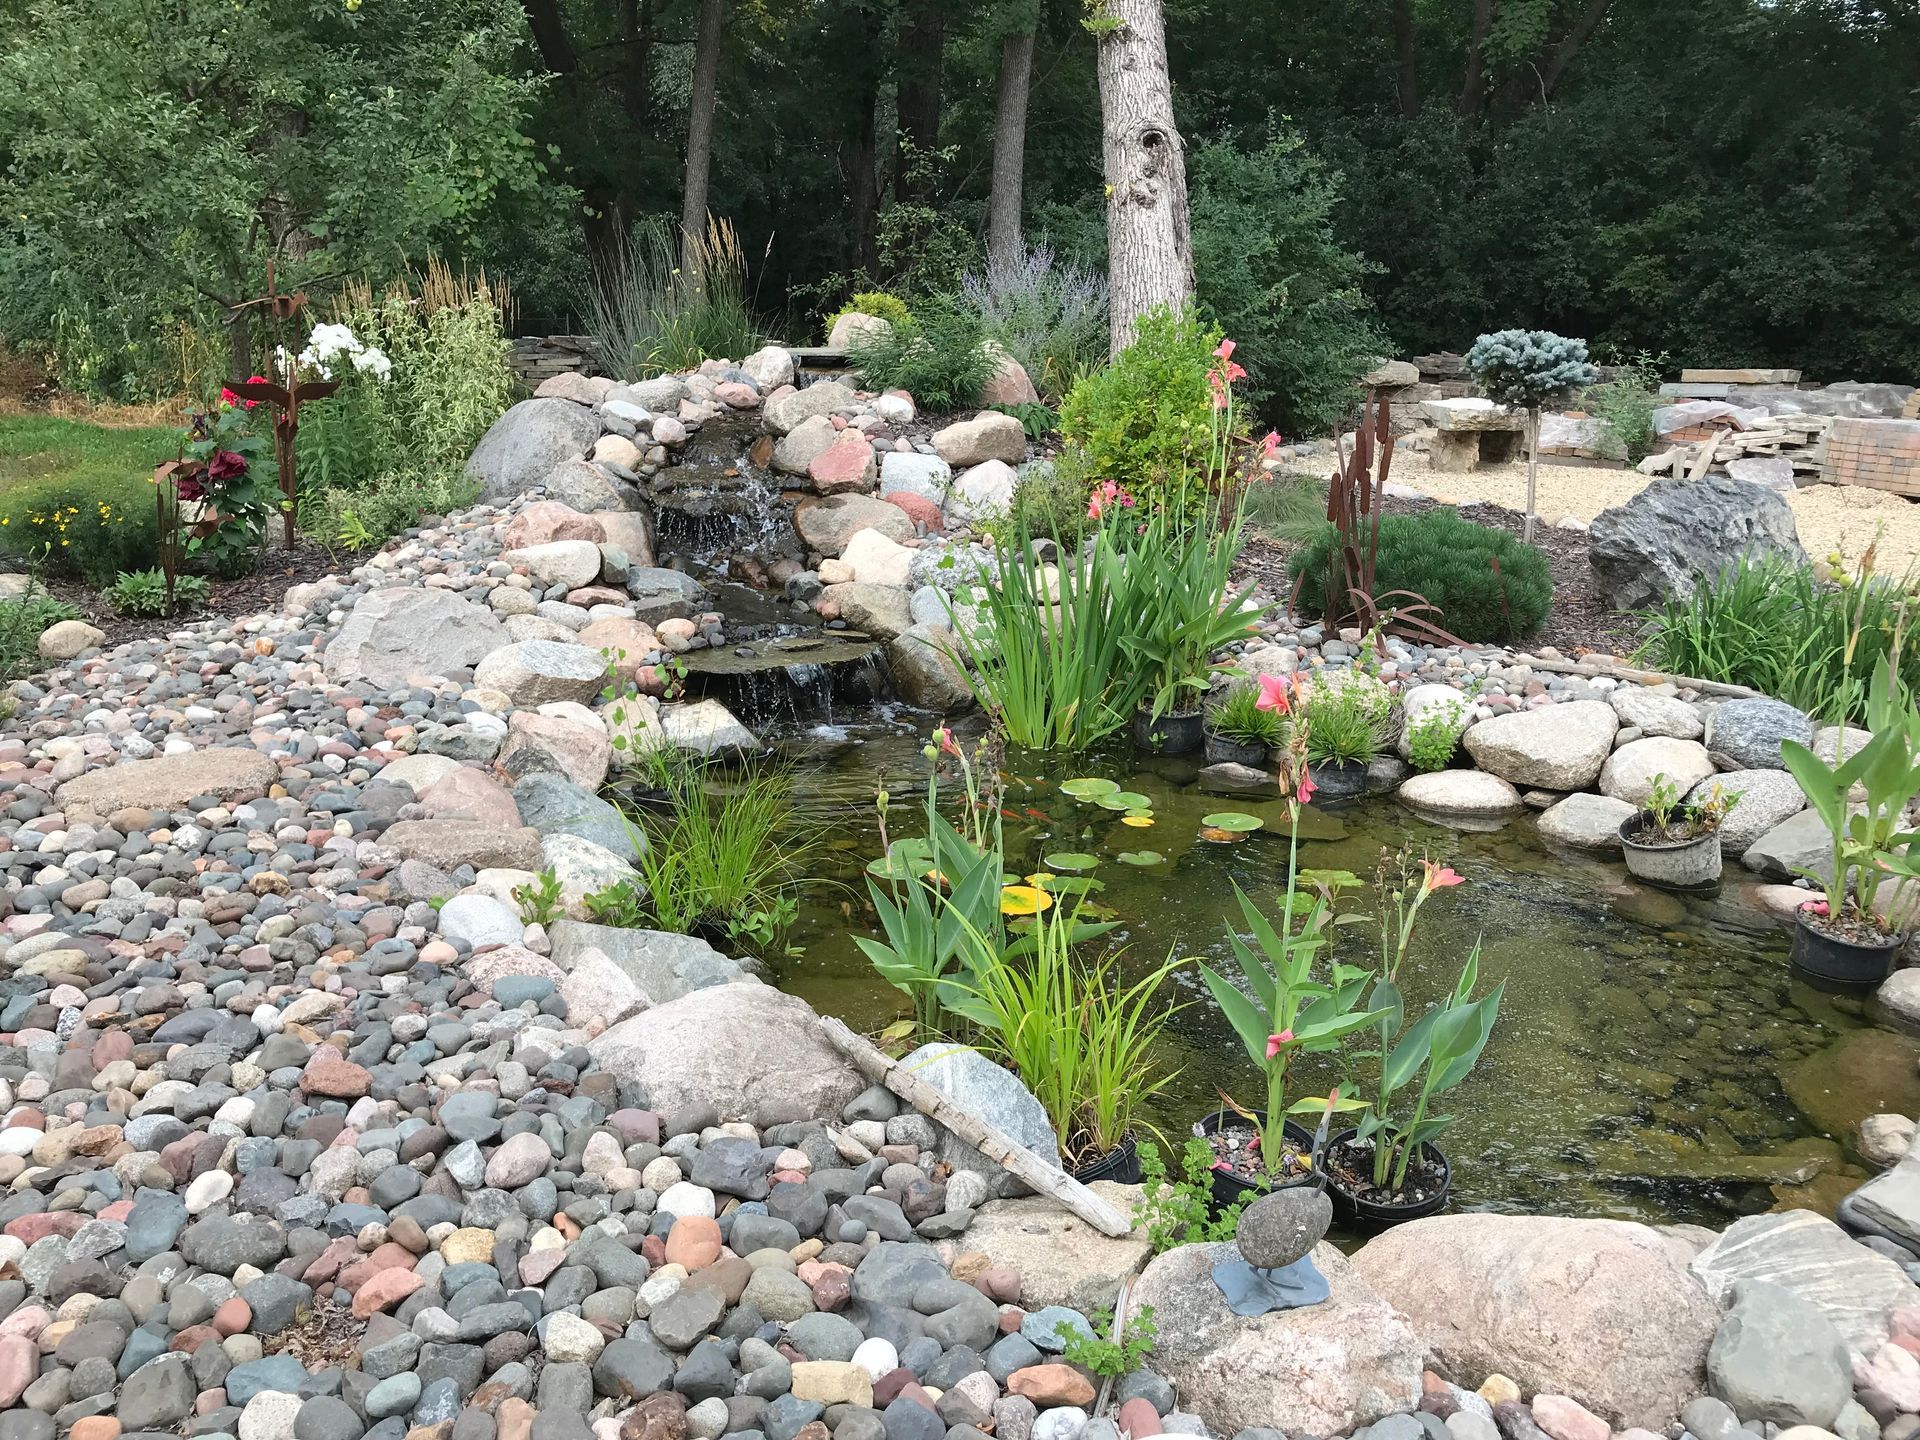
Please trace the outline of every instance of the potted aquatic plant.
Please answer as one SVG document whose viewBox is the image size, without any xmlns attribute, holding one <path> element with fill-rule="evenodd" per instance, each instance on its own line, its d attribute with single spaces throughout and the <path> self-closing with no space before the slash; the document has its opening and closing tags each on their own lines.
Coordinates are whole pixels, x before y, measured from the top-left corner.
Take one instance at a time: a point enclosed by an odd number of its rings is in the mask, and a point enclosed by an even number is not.
<svg viewBox="0 0 1920 1440">
<path fill-rule="evenodd" d="M 1345 671 L 1337 681 L 1323 672 L 1298 688 L 1294 703 L 1307 728 L 1307 758 L 1313 765 L 1320 791 L 1330 799 L 1362 795 L 1371 762 L 1383 753 L 1394 737 L 1393 697 L 1385 685 L 1361 671 Z"/>
<path fill-rule="evenodd" d="M 1406 1007 L 1395 983 L 1383 976 L 1366 1002 L 1378 1014 L 1377 1027 L 1383 1043 L 1377 1093 L 1356 1127 L 1333 1136 L 1324 1163 L 1336 1209 L 1358 1224 L 1383 1225 L 1437 1213 L 1445 1204 L 1453 1177 L 1449 1160 L 1434 1141 L 1451 1123 L 1451 1117 L 1433 1113 L 1434 1100 L 1463 1083 L 1481 1057 L 1497 1017 L 1504 984 L 1475 1000 L 1480 950 L 1476 942 L 1449 997 L 1403 1029 Z"/>
<path fill-rule="evenodd" d="M 1791 962 L 1807 974 L 1837 984 L 1865 987 L 1883 982 L 1920 908 L 1920 829 L 1910 828 L 1906 811 L 1920 792 L 1920 712 L 1886 656 L 1880 657 L 1868 692 L 1867 725 L 1872 737 L 1850 758 L 1830 764 L 1796 741 L 1782 741 L 1782 759 L 1829 833 L 1828 864 L 1803 871 L 1823 892 L 1798 909 Z M 1856 785 L 1864 795 L 1864 804 L 1851 802 Z M 1897 882 L 1883 900 L 1887 880 Z"/>
<path fill-rule="evenodd" d="M 1271 746 L 1281 743 L 1286 726 L 1284 707 L 1268 703 L 1267 690 L 1259 681 L 1236 681 L 1207 714 L 1204 727 L 1204 757 L 1209 764 L 1234 763 L 1258 769 L 1266 766 Z M 1262 677 L 1270 683 L 1277 677 Z"/>
<path fill-rule="evenodd" d="M 1236 884 L 1235 894 L 1251 940 L 1228 924 L 1227 937 L 1246 989 L 1209 965 L 1200 965 L 1203 979 L 1266 1082 L 1263 1107 L 1245 1108 L 1229 1100 L 1193 1127 L 1213 1149 L 1215 1200 L 1224 1207 L 1250 1193 L 1314 1182 L 1314 1135 L 1290 1117 L 1295 1113 L 1359 1108 L 1350 1102 L 1317 1097 L 1290 1106 L 1287 1096 L 1290 1073 L 1300 1055 L 1330 1051 L 1345 1037 L 1379 1020 L 1379 1013 L 1360 1006 L 1372 972 L 1336 962 L 1321 963 L 1333 921 L 1333 880 L 1324 877 L 1307 893 L 1297 864 L 1299 804 L 1311 796 L 1314 787 L 1303 769 L 1294 812 L 1282 912 L 1277 927 Z"/>
<path fill-rule="evenodd" d="M 1619 824 L 1618 832 L 1628 870 L 1638 878 L 1660 887 L 1683 890 L 1703 888 L 1717 883 L 1722 873 L 1721 825 L 1742 796 L 1716 783 L 1699 799 L 1683 804 L 1672 780 L 1662 773 L 1652 776 L 1646 807 Z"/>
</svg>

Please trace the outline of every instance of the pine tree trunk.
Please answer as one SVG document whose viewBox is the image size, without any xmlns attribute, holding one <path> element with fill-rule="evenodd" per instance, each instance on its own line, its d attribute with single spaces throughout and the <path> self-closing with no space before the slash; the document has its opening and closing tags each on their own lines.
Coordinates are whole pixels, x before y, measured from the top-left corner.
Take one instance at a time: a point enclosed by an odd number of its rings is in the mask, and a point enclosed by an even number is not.
<svg viewBox="0 0 1920 1440">
<path fill-rule="evenodd" d="M 1021 256 L 1024 153 L 1032 59 L 1035 43 L 1035 35 L 1030 31 L 1005 37 L 1000 62 L 988 224 L 988 254 L 990 263 L 997 267 L 1017 264 Z"/>
<path fill-rule="evenodd" d="M 682 266 L 692 269 L 691 261 L 706 231 L 718 65 L 725 0 L 700 0 L 688 130 L 681 224 Z"/>
<path fill-rule="evenodd" d="M 1538 439 L 1540 431 L 1540 409 L 1536 406 L 1529 408 L 1526 438 L 1527 444 L 1527 507 L 1523 538 L 1528 544 L 1533 542 L 1537 528 L 1536 493 Z"/>
<path fill-rule="evenodd" d="M 1108 198 L 1111 346 L 1116 352 L 1132 341 L 1138 318 L 1161 303 L 1180 310 L 1193 297 L 1194 283 L 1183 147 L 1174 122 L 1161 0 L 1104 0 L 1099 13 L 1103 29 L 1098 40 L 1098 74 L 1102 108 L 1104 164 Z"/>
</svg>

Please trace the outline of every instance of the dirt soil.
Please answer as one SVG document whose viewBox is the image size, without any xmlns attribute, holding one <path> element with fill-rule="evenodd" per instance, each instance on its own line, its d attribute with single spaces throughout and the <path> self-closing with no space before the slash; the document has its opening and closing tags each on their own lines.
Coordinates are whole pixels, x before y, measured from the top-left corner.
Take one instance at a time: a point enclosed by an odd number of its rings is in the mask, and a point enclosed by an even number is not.
<svg viewBox="0 0 1920 1440">
<path fill-rule="evenodd" d="M 305 540 L 291 552 L 276 544 L 269 548 L 258 571 L 231 581 L 213 581 L 208 606 L 172 617 L 120 616 L 93 587 L 83 581 L 54 579 L 45 583 L 50 594 L 80 609 L 84 618 L 106 634 L 105 649 L 140 639 L 161 637 L 188 624 L 216 618 L 235 620 L 263 612 L 278 610 L 288 588 L 352 567 L 351 556 L 331 553 Z"/>
</svg>

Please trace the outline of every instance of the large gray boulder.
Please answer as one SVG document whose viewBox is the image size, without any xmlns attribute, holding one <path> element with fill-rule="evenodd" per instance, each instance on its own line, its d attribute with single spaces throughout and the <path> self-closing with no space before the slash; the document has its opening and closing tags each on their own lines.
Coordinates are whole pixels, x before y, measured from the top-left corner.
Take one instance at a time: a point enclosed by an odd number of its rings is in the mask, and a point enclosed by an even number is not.
<svg viewBox="0 0 1920 1440">
<path fill-rule="evenodd" d="M 572 972 L 591 954 L 601 954 L 628 977 L 655 1003 L 667 1003 L 699 989 L 743 980 L 746 976 L 740 965 L 697 937 L 658 931 L 612 927 L 568 919 L 555 922 L 550 931 L 552 961 L 564 971 Z"/>
<path fill-rule="evenodd" d="M 326 675 L 338 683 L 364 679 L 381 686 L 403 687 L 411 676 L 425 674 L 463 680 L 487 654 L 510 641 L 505 628 L 493 611 L 443 590 L 396 586 L 371 591 L 358 601 L 337 634 L 326 645 L 323 662 Z"/>
<path fill-rule="evenodd" d="M 1773 1422 L 1781 1426 L 1831 1427 L 1840 1411 L 1852 1398 L 1851 1361 L 1846 1343 L 1834 1325 L 1816 1309 L 1787 1290 L 1761 1280 L 1740 1280 L 1733 1289 L 1733 1304 L 1717 1330 L 1708 1355 L 1709 1393 L 1729 1404 L 1740 1417 Z"/>
<path fill-rule="evenodd" d="M 959 713 L 973 706 L 973 695 L 962 670 L 953 657 L 958 648 L 956 637 L 945 625 L 921 622 L 908 628 L 888 642 L 886 654 L 890 677 L 896 693 L 910 705 L 941 714 Z"/>
<path fill-rule="evenodd" d="M 487 499 L 505 499 L 540 484 L 561 463 L 582 456 L 601 434 L 601 421 L 593 411 L 568 399 L 534 398 L 515 404 L 486 431 L 469 459 L 466 472 L 483 485 Z"/>
<path fill-rule="evenodd" d="M 1611 705 L 1600 701 L 1573 701 L 1496 716 L 1471 726 L 1464 734 L 1463 744 L 1479 768 L 1514 784 L 1566 792 L 1584 790 L 1593 785 L 1611 751 L 1619 721 Z"/>
<path fill-rule="evenodd" d="M 1726 796 L 1740 795 L 1723 821 L 1719 831 L 1722 855 L 1737 857 L 1776 826 L 1807 808 L 1807 801 L 1797 782 L 1786 771 L 1778 769 L 1756 769 L 1725 772 L 1700 781 L 1685 797 L 1688 804 L 1698 804 L 1708 799 L 1717 786 Z"/>
<path fill-rule="evenodd" d="M 836 1114 L 869 1084 L 824 1036 L 817 1015 L 800 999 L 759 983 L 741 983 L 703 987 L 616 1024 L 587 1044 L 594 1061 L 625 1085 L 633 1084 L 649 1107 L 668 1112 L 695 1103 L 713 1103 L 724 1118 L 747 1118 L 772 1123 Z"/>
<path fill-rule="evenodd" d="M 1623 1221 L 1458 1213 L 1412 1221 L 1371 1240 L 1352 1256 L 1355 1269 L 1384 1299 L 1410 1319 L 1442 1373 L 1470 1376 L 1509 1375 L 1525 1393 L 1544 1391 L 1571 1397 L 1616 1425 L 1663 1429 L 1703 1388 L 1706 1355 L 1720 1318 L 1720 1308 L 1689 1270 L 1692 1248 L 1645 1225 Z"/>
<path fill-rule="evenodd" d="M 1719 475 L 1695 480 L 1657 478 L 1625 504 L 1604 510 L 1591 523 L 1589 556 L 1602 590 L 1618 609 L 1641 609 L 1671 598 L 1684 598 L 1744 557 L 1753 561 L 1775 555 L 1803 565 L 1808 559 L 1799 542 L 1792 510 L 1781 496 L 1758 485 Z"/>
<path fill-rule="evenodd" d="M 569 834 L 599 844 L 630 863 L 638 861 L 647 844 L 643 830 L 627 820 L 615 806 L 565 777 L 550 773 L 535 772 L 518 779 L 511 794 L 522 821 L 536 829 L 543 838 L 556 834 Z"/>
<path fill-rule="evenodd" d="M 1705 744 L 1717 761 L 1731 769 L 1756 770 L 1785 770 L 1780 746 L 1788 739 L 1809 747 L 1813 739 L 1813 725 L 1810 716 L 1783 701 L 1767 698 L 1730 699 L 1712 710 L 1706 721 Z"/>
<path fill-rule="evenodd" d="M 1215 1263 L 1240 1257 L 1232 1243 L 1182 1246 L 1154 1258 L 1136 1284 L 1129 1304 L 1137 1310 L 1151 1307 L 1159 1330 L 1151 1367 L 1176 1386 L 1184 1408 L 1197 1412 L 1215 1434 L 1230 1435 L 1249 1427 L 1269 1427 L 1287 1434 L 1339 1435 L 1413 1408 L 1420 1400 L 1425 1344 L 1415 1329 L 1337 1248 L 1323 1241 L 1311 1257 L 1329 1284 L 1329 1298 L 1322 1304 L 1248 1318 L 1235 1315 L 1211 1275 Z"/>
<path fill-rule="evenodd" d="M 965 1110 L 988 1123 L 1058 1168 L 1060 1164 L 1058 1141 L 1043 1106 L 1017 1076 L 971 1047 L 936 1041 L 914 1050 L 900 1061 L 905 1070 L 945 1094 Z M 973 1147 L 942 1128 L 938 1158 L 951 1164 L 956 1170 L 974 1170 L 1004 1191 L 1004 1170 Z"/>
</svg>

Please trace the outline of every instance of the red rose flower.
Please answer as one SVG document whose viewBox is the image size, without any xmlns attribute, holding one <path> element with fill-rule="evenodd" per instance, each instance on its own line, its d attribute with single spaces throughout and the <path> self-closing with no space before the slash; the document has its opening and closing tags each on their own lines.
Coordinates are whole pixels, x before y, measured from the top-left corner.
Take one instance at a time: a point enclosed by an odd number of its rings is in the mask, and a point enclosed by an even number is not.
<svg viewBox="0 0 1920 1440">
<path fill-rule="evenodd" d="M 206 472 L 209 480 L 218 483 L 238 478 L 248 471 L 248 463 L 244 457 L 230 450 L 217 450 L 208 462 Z"/>
</svg>

